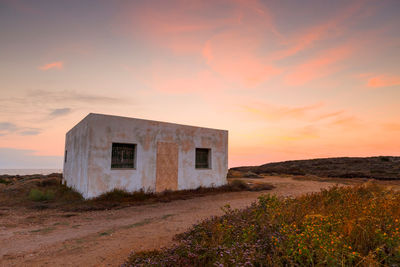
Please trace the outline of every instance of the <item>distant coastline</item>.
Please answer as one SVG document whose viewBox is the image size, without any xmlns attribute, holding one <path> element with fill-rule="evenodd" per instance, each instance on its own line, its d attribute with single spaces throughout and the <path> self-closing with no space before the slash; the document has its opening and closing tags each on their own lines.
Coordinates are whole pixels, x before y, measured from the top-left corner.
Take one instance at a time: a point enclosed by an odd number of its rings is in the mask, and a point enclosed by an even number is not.
<svg viewBox="0 0 400 267">
<path fill-rule="evenodd" d="M 47 175 L 53 173 L 62 173 L 62 169 L 0 169 L 0 175 L 31 175 L 36 174 Z"/>
</svg>

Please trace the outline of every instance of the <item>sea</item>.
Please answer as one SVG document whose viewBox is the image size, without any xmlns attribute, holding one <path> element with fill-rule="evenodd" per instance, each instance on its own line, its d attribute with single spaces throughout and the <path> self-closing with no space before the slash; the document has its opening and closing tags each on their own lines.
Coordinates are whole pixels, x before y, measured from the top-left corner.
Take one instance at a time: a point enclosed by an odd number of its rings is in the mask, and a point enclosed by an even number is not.
<svg viewBox="0 0 400 267">
<path fill-rule="evenodd" d="M 0 169 L 0 175 L 27 175 L 38 174 L 47 175 L 53 173 L 62 173 L 62 169 Z"/>
</svg>

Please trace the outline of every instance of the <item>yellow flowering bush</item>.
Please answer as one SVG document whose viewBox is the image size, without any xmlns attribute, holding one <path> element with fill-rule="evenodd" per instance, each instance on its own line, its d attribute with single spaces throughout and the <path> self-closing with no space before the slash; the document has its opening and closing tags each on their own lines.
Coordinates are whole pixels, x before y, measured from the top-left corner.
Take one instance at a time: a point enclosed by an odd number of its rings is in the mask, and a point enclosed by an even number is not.
<svg viewBox="0 0 400 267">
<path fill-rule="evenodd" d="M 234 210 L 224 206 L 225 216 L 212 218 L 194 226 L 191 230 L 176 237 L 177 245 L 163 250 L 133 254 L 125 265 L 140 266 L 158 265 L 163 266 L 354 266 L 376 266 L 380 265 L 395 266 L 400 265 L 400 193 L 372 184 L 352 187 L 334 187 L 317 193 L 305 195 L 297 198 L 279 198 L 268 195 L 262 196 L 248 208 L 243 210 Z"/>
</svg>

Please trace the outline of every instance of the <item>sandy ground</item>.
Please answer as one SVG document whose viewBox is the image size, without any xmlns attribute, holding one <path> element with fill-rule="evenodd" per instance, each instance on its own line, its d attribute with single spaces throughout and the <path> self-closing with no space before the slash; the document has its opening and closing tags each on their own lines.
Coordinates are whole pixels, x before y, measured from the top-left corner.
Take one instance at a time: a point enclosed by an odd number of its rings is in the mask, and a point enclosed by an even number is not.
<svg viewBox="0 0 400 267">
<path fill-rule="evenodd" d="M 24 209 L 5 209 L 0 207 L 0 266 L 117 266 L 123 263 L 131 252 L 145 250 L 156 249 L 173 244 L 173 235 L 183 232 L 199 221 L 217 215 L 223 215 L 221 207 L 228 203 L 233 208 L 244 208 L 257 199 L 259 195 L 267 193 L 283 196 L 294 196 L 317 191 L 335 184 L 330 182 L 302 181 L 279 177 L 267 177 L 263 179 L 252 179 L 257 182 L 267 182 L 277 187 L 273 190 L 261 192 L 249 192 L 227 193 L 171 202 L 131 207 L 115 210 L 95 211 L 78 213 L 64 212 L 52 210 L 36 211 Z"/>
</svg>

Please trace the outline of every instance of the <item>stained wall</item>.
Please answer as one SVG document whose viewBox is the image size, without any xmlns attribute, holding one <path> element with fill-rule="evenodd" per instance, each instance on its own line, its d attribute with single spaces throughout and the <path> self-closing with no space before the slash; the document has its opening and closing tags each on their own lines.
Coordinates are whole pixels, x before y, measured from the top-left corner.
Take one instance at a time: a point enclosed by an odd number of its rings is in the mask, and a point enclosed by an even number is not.
<svg viewBox="0 0 400 267">
<path fill-rule="evenodd" d="M 88 117 L 86 117 L 74 127 L 66 133 L 65 151 L 68 151 L 64 155 L 63 180 L 63 183 L 81 193 L 86 198 L 88 194 L 88 170 L 89 158 L 90 146 L 89 142 L 90 142 L 88 134 L 90 128 L 88 124 Z"/>
<path fill-rule="evenodd" d="M 226 177 L 228 162 L 228 131 L 168 123 L 99 114 L 89 114 L 82 122 L 81 126 L 76 128 L 85 128 L 85 135 L 73 128 L 67 135 L 66 148 L 71 147 L 70 142 L 78 142 L 77 139 L 83 138 L 87 141 L 79 141 L 82 146 L 82 150 L 88 150 L 78 155 L 74 150 L 71 156 L 78 156 L 71 165 L 66 164 L 64 168 L 69 170 L 64 173 L 67 184 L 75 187 L 79 185 L 79 191 L 87 198 L 91 198 L 116 188 L 131 192 L 140 190 L 156 192 L 157 148 L 157 142 L 178 144 L 178 179 L 177 186 L 178 190 L 187 189 L 192 189 L 202 186 L 206 187 L 222 185 L 226 183 Z M 131 143 L 136 144 L 136 169 L 111 169 L 111 149 L 113 143 Z M 211 169 L 195 169 L 195 148 L 196 148 L 211 148 Z M 71 170 L 72 165 L 80 170 Z M 87 156 L 87 160 L 81 159 Z M 88 181 L 82 183 L 82 179 Z"/>
</svg>

